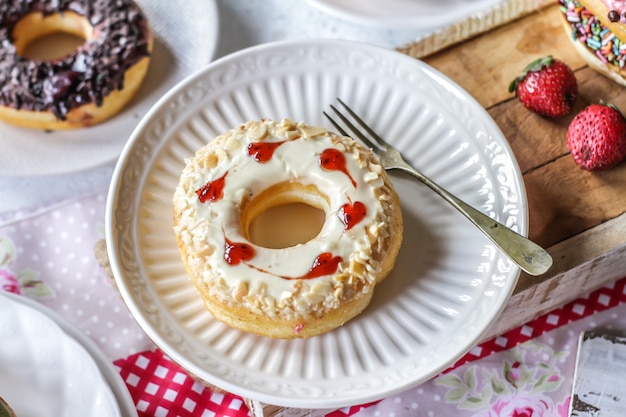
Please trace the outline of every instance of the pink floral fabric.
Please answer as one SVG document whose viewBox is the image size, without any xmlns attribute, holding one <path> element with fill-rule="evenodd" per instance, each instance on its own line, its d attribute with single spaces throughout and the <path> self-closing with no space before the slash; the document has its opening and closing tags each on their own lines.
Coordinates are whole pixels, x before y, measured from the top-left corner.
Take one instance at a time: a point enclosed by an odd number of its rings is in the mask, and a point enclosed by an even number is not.
<svg viewBox="0 0 626 417">
<path fill-rule="evenodd" d="M 214 416 L 244 417 L 251 415 L 241 397 L 202 385 L 164 355 L 148 338 L 132 317 L 115 288 L 98 263 L 93 251 L 97 241 L 103 238 L 106 192 L 102 190 L 96 194 L 48 210 L 31 217 L 0 225 L 0 289 L 34 299 L 51 308 L 94 340 L 117 367 L 131 394 L 140 417 L 179 417 Z M 578 337 L 582 331 L 592 329 L 626 329 L 626 278 L 566 305 L 500 336 L 476 346 L 450 369 L 420 386 L 371 404 L 358 404 L 328 413 L 328 417 L 472 416 L 477 417 L 568 417 Z"/>
<path fill-rule="evenodd" d="M 152 349 L 154 345 L 136 323 L 116 290 L 98 263 L 94 253 L 96 242 L 104 237 L 104 214 L 107 194 L 103 191 L 93 195 L 55 207 L 19 221 L 6 224 L 0 227 L 0 287 L 36 300 L 59 313 L 69 322 L 94 339 L 112 360 L 143 350 Z"/>
<path fill-rule="evenodd" d="M 6 237 L 0 236 L 0 288 L 5 291 L 20 295 L 25 294 L 37 299 L 53 298 L 55 294 L 52 288 L 39 278 L 39 272 L 34 270 L 28 269 L 14 271 L 11 266 L 16 261 L 16 251 L 14 243 Z"/>
</svg>

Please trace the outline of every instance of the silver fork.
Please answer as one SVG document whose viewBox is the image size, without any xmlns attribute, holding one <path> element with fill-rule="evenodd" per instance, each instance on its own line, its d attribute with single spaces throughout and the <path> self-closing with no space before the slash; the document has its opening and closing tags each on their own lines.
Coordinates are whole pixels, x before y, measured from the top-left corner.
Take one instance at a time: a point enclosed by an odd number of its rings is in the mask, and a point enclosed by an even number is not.
<svg viewBox="0 0 626 417">
<path fill-rule="evenodd" d="M 400 170 L 414 177 L 429 187 L 464 215 L 487 236 L 505 254 L 524 271 L 535 276 L 545 273 L 551 266 L 553 261 L 550 255 L 542 248 L 530 240 L 491 218 L 482 212 L 469 205 L 450 193 L 417 170 L 408 163 L 397 149 L 390 145 L 377 134 L 339 98 L 339 102 L 355 122 L 362 127 L 361 131 L 353 122 L 333 105 L 329 106 L 347 128 L 360 140 L 369 147 L 377 154 L 386 170 Z M 325 111 L 323 113 L 341 135 L 352 136 Z M 369 137 L 363 133 L 363 130 L 368 133 Z"/>
</svg>

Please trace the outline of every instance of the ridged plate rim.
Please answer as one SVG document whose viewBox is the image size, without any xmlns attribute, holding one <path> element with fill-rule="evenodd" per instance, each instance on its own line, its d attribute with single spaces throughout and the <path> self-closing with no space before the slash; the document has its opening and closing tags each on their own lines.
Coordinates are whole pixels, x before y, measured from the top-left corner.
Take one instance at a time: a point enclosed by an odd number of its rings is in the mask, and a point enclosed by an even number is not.
<svg viewBox="0 0 626 417">
<path fill-rule="evenodd" d="M 340 407 L 379 399 L 419 384 L 442 371 L 471 349 L 498 315 L 513 289 L 520 272 L 489 240 L 431 192 L 405 178 L 394 175 L 393 180 L 400 192 L 405 213 L 405 241 L 395 270 L 364 314 L 334 332 L 308 340 L 274 341 L 231 330 L 202 313 L 200 297 L 183 277 L 184 271 L 171 232 L 171 192 L 185 156 L 191 156 L 197 143 L 244 121 L 236 118 L 285 117 L 326 125 L 321 112 L 339 95 L 350 104 L 431 176 L 465 200 L 525 235 L 527 226 L 526 198 L 521 173 L 508 143 L 490 116 L 469 94 L 443 74 L 424 63 L 394 51 L 352 41 L 316 40 L 271 43 L 250 48 L 220 59 L 174 88 L 151 109 L 132 135 L 115 170 L 107 202 L 106 233 L 110 261 L 120 292 L 136 320 L 161 349 L 196 377 L 241 396 L 276 405 L 304 408 Z M 390 322 L 414 342 L 388 337 L 376 338 Z M 341 341 L 354 350 L 353 355 L 335 350 Z M 272 364 L 278 360 L 269 351 L 282 352 L 285 364 Z M 413 320 L 416 330 L 407 330 L 402 323 Z M 424 241 L 416 240 L 414 230 L 425 236 Z M 357 344 L 363 340 L 368 344 L 362 352 Z M 421 249 L 410 254 L 412 244 Z M 399 358 L 387 354 L 398 350 Z M 413 256 L 420 262 L 410 266 Z"/>
</svg>

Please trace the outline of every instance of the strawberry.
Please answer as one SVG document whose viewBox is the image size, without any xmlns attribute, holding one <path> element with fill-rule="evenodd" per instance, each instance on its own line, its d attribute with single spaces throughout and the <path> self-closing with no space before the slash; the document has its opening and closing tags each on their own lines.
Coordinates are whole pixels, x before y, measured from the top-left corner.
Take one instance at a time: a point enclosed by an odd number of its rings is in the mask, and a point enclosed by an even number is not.
<svg viewBox="0 0 626 417">
<path fill-rule="evenodd" d="M 580 167 L 592 171 L 611 168 L 621 161 L 626 157 L 626 121 L 620 111 L 614 105 L 599 104 L 592 104 L 576 115 L 570 124 L 567 133 L 567 143 L 574 160 Z"/>
<path fill-rule="evenodd" d="M 577 81 L 573 72 L 565 63 L 551 56 L 547 56 L 533 61 L 524 69 L 523 73 L 512 81 L 509 86 L 509 92 L 514 92 L 522 104 L 530 110 L 544 116 L 551 117 L 559 117 L 568 114 L 571 110 L 578 93 Z"/>
</svg>

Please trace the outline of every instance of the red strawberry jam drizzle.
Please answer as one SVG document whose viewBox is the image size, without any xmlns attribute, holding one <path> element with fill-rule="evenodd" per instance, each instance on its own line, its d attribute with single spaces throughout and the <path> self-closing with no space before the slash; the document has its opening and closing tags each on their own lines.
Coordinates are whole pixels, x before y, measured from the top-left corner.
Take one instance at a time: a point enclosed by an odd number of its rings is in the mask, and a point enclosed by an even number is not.
<svg viewBox="0 0 626 417">
<path fill-rule="evenodd" d="M 248 244 L 244 243 L 235 243 L 226 238 L 225 239 L 225 250 L 224 257 L 227 263 L 231 265 L 237 265 L 244 261 L 249 261 L 255 256 L 255 252 L 253 247 Z"/>
<path fill-rule="evenodd" d="M 357 184 L 350 174 L 347 169 L 345 157 L 339 150 L 332 148 L 327 148 L 322 152 L 320 156 L 319 161 L 321 167 L 327 170 L 333 170 L 342 172 L 347 175 L 355 188 L 357 188 Z"/>
<path fill-rule="evenodd" d="M 333 256 L 333 254 L 329 252 L 324 252 L 316 257 L 311 268 L 308 273 L 299 278 L 302 279 L 309 279 L 316 278 L 321 276 L 333 274 L 337 271 L 339 263 L 343 262 L 341 256 Z"/>
<path fill-rule="evenodd" d="M 247 148 L 247 155 L 254 158 L 257 162 L 262 163 L 269 161 L 272 157 L 276 149 L 286 141 L 282 141 L 280 142 L 254 142 L 249 144 Z"/>
<path fill-rule="evenodd" d="M 278 275 L 247 263 L 247 262 L 254 258 L 255 254 L 254 248 L 250 245 L 246 243 L 237 243 L 225 238 L 224 253 L 224 258 L 229 265 L 238 265 L 242 262 L 248 266 L 261 272 L 270 274 L 287 280 L 302 279 L 311 279 L 335 273 L 343 259 L 339 256 L 334 256 L 329 252 L 325 252 L 317 256 L 314 260 L 310 269 L 305 275 L 298 277 L 291 277 Z"/>
<path fill-rule="evenodd" d="M 344 225 L 344 230 L 349 230 L 364 219 L 367 213 L 366 205 L 359 201 L 353 202 L 355 203 L 350 202 L 343 204 L 337 213 L 340 219 Z"/>
<path fill-rule="evenodd" d="M 327 275 L 333 274 L 337 271 L 339 264 L 344 260 L 339 256 L 333 256 L 333 254 L 329 252 L 324 252 L 315 258 L 311 267 L 305 275 L 297 277 L 280 276 L 253 266 L 251 265 L 247 265 L 258 270 L 258 271 L 268 273 L 287 280 L 308 279 L 316 278 Z"/>
<path fill-rule="evenodd" d="M 324 252 L 316 257 L 309 271 L 301 277 L 278 276 L 281 278 L 290 280 L 295 279 L 311 279 L 335 273 L 343 259 L 339 256 L 334 256 L 329 252 Z M 234 243 L 225 237 L 225 249 L 224 258 L 229 265 L 237 265 L 243 262 L 250 267 L 266 273 L 276 275 L 245 262 L 255 257 L 254 248 L 246 243 Z M 324 169 L 341 171 L 349 177 L 354 187 L 358 186 L 347 170 L 345 156 L 339 151 L 329 147 L 320 154 L 320 164 Z M 360 202 L 344 204 L 338 213 L 347 231 L 365 217 L 366 211 L 365 205 Z M 257 162 L 264 163 L 271 159 L 276 149 L 286 141 L 279 142 L 258 142 L 250 143 L 247 148 L 247 155 L 254 158 Z M 201 202 L 218 200 L 223 197 L 223 190 L 227 173 L 221 177 L 206 184 L 196 191 Z"/>
<path fill-rule="evenodd" d="M 225 179 L 228 173 L 227 171 L 223 176 L 213 181 L 210 181 L 195 191 L 201 203 L 208 201 L 216 201 L 223 198 L 224 193 Z"/>
</svg>

